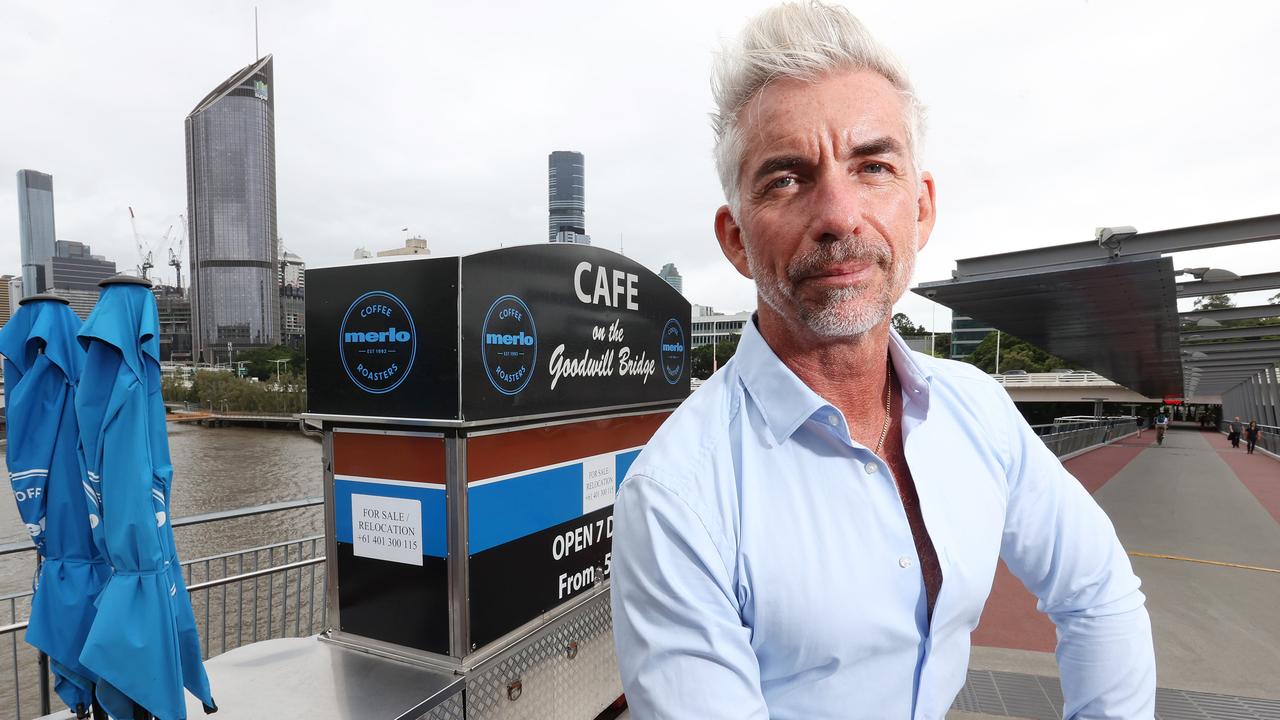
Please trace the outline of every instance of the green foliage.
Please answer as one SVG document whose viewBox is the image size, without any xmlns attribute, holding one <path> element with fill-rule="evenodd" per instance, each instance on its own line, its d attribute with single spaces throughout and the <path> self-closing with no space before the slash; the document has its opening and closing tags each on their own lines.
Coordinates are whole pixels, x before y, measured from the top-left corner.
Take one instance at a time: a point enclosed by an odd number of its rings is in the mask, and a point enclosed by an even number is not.
<svg viewBox="0 0 1280 720">
<path fill-rule="evenodd" d="M 271 361 L 287 359 L 288 363 L 280 363 L 280 373 L 305 373 L 305 357 L 303 353 L 284 346 L 275 346 L 267 348 L 255 348 L 237 352 L 235 359 L 237 363 L 242 361 L 246 363 L 247 374 L 264 381 L 273 380 L 277 373 L 277 363 Z"/>
<path fill-rule="evenodd" d="M 1193 308 L 1197 310 L 1212 310 L 1232 308 L 1236 306 L 1228 294 L 1215 294 L 1197 298 L 1193 304 Z"/>
<path fill-rule="evenodd" d="M 281 375 L 279 386 L 274 383 L 254 382 L 245 378 L 239 378 L 228 372 L 201 371 L 196 373 L 189 388 L 178 380 L 164 380 L 162 387 L 163 396 L 166 401 L 188 402 L 203 408 L 221 411 L 277 413 L 296 413 L 306 410 L 306 375 L 285 372 Z"/>
<path fill-rule="evenodd" d="M 1012 335 L 1000 333 L 999 338 L 999 369 L 1002 373 L 1014 370 L 1021 370 L 1029 373 L 1040 372 L 1049 372 L 1059 368 L 1079 369 L 1078 365 L 1070 363 Z M 997 333 L 990 333 L 966 360 L 989 373 L 996 372 Z"/>
<path fill-rule="evenodd" d="M 933 357 L 942 358 L 950 358 L 951 352 L 951 343 L 952 337 L 951 333 L 938 333 L 934 336 L 933 343 Z"/>
<path fill-rule="evenodd" d="M 713 348 L 710 343 L 693 349 L 690 354 L 691 360 L 691 376 L 700 379 L 705 379 L 713 375 Z M 714 360 L 717 367 L 723 366 L 735 353 L 740 339 L 739 335 L 733 335 L 717 344 L 714 349 Z"/>
<path fill-rule="evenodd" d="M 905 313 L 895 313 L 891 319 L 891 327 L 901 335 L 914 335 L 927 334 L 928 331 L 922 326 L 916 326 Z"/>
</svg>

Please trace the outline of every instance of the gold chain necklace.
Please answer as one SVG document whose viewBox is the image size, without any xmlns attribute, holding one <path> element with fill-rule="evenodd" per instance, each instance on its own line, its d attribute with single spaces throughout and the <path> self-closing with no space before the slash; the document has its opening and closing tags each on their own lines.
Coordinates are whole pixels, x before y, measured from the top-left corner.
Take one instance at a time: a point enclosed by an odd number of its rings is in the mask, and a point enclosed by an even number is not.
<svg viewBox="0 0 1280 720">
<path fill-rule="evenodd" d="M 891 414 L 892 384 L 892 361 L 887 359 L 886 370 L 885 416 L 879 439 L 875 448 L 874 453 L 879 456 L 890 426 Z"/>
</svg>

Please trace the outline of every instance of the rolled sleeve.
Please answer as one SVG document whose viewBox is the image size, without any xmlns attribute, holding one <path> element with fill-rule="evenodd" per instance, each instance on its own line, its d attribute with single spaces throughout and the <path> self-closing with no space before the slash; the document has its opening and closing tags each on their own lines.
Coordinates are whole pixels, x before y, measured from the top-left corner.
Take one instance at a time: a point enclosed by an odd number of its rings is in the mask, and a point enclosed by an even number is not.
<svg viewBox="0 0 1280 720">
<path fill-rule="evenodd" d="M 624 689 L 636 720 L 687 718 L 768 719 L 768 712 L 760 687 L 758 662 L 750 643 L 751 631 L 742 624 L 731 573 L 703 518 L 683 499 L 664 484 L 648 476 L 633 474 L 622 485 L 616 502 L 612 579 L 612 601 L 616 648 Z"/>
<path fill-rule="evenodd" d="M 1088 493 L 1026 425 L 1010 402 L 1011 421 L 1017 429 L 1011 436 L 1008 503 L 1000 555 L 1010 569 L 1038 599 L 1038 609 L 1048 615 L 1057 627 L 1057 657 L 1065 701 L 1064 718 L 1150 718 L 1154 716 L 1155 664 L 1150 623 L 1139 581 L 1108 517 Z"/>
</svg>

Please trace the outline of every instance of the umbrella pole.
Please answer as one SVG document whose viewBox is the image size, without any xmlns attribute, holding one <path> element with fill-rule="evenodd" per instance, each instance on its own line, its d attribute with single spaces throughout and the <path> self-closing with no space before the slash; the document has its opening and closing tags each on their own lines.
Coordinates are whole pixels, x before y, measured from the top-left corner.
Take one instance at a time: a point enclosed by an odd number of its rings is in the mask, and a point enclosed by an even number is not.
<svg viewBox="0 0 1280 720">
<path fill-rule="evenodd" d="M 49 658 L 42 650 L 38 656 L 40 698 L 41 714 L 46 715 L 51 714 L 51 702 L 49 682 Z M 43 562 L 42 552 L 36 552 L 36 578 L 39 578 Z"/>
<path fill-rule="evenodd" d="M 39 652 L 38 662 L 40 678 L 39 684 L 40 692 L 40 703 L 42 715 L 47 715 L 51 713 L 51 703 L 49 681 L 49 658 L 45 653 Z"/>
</svg>

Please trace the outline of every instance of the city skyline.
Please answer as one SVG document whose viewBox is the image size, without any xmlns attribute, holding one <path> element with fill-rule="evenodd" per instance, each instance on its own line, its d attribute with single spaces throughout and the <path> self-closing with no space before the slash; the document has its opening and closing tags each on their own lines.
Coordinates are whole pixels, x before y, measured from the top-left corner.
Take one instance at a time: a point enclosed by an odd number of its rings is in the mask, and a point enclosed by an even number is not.
<svg viewBox="0 0 1280 720">
<path fill-rule="evenodd" d="M 543 242 L 547 220 L 545 158 L 550 149 L 570 146 L 592 157 L 591 233 L 595 246 L 619 250 L 652 268 L 674 260 L 694 301 L 730 310 L 754 307 L 752 285 L 727 265 L 710 231 L 712 214 L 722 200 L 710 159 L 708 68 L 714 48 L 766 2 L 721 3 L 692 8 L 670 5 L 592 10 L 571 2 L 545 10 L 511 7 L 493 27 L 503 41 L 481 62 L 462 65 L 440 59 L 471 56 L 463 41 L 477 17 L 467 8 L 390 6 L 365 14 L 344 6 L 263 11 L 262 49 L 274 52 L 287 93 L 279 106 L 280 234 L 315 267 L 349 261 L 350 246 L 390 247 L 405 224 L 421 230 L 438 254 L 466 253 L 506 244 Z M 854 8 L 876 35 L 903 57 L 931 114 L 922 165 L 938 179 L 939 223 L 917 266 L 915 282 L 947 278 L 956 258 L 1090 239 L 1095 226 L 1124 224 L 1154 230 L 1269 214 L 1280 185 L 1261 158 L 1280 155 L 1280 139 L 1268 129 L 1280 103 L 1266 72 L 1280 57 L 1268 39 L 1280 25 L 1280 9 L 1227 3 L 1208 13 L 1154 4 L 1030 6 L 991 2 L 958 7 L 927 3 L 916 8 L 873 6 Z M 97 30 L 122 15 L 103 8 L 15 7 L 0 37 L 11 54 L 0 74 L 27 103 L 0 119 L 4 137 L 23 139 L 0 148 L 0 169 L 34 168 L 58 176 L 60 236 L 86 241 L 125 268 L 137 262 L 125 207 L 136 207 L 143 238 L 157 238 L 183 211 L 183 138 L 175 126 L 193 98 L 252 57 L 252 4 L 233 3 L 215 8 L 181 9 L 145 4 L 123 14 L 123 35 L 107 40 Z M 1270 249 L 1245 253 L 1205 250 L 1184 262 L 1240 270 L 1274 261 Z M 573 54 L 555 53 L 537 43 L 537 27 L 571 27 L 582 43 Z M 909 295 L 897 307 L 925 326 L 948 327 L 949 312 Z M 0 185 L 0 227 L 18 228 L 15 187 Z M 150 88 L 122 104 L 112 89 L 146 69 Z M 1191 138 L 1232 136 L 1225 149 L 1184 155 Z M 0 244 L 0 270 L 18 272 L 17 242 Z M 423 53 L 411 40 L 430 28 L 433 49 Z M 336 41 L 368 64 L 326 52 Z M 648 34 L 665 38 L 659 49 L 639 41 Z M 156 277 L 172 278 L 172 268 L 155 268 Z M 207 33 L 177 32 L 195 23 Z"/>
</svg>

